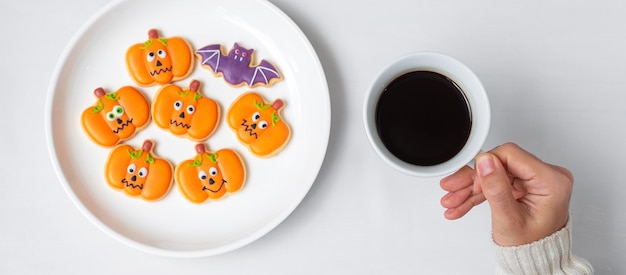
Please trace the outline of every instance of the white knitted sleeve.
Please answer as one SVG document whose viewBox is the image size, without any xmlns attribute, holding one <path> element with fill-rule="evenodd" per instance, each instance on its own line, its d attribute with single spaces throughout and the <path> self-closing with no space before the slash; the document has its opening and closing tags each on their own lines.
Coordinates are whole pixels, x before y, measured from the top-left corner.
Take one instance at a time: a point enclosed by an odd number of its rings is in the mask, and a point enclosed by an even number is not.
<svg viewBox="0 0 626 275">
<path fill-rule="evenodd" d="M 495 244 L 496 257 L 497 265 L 496 274 L 521 274 L 525 275 L 530 274 L 579 274 L 584 275 L 589 274 L 593 274 L 593 269 L 589 262 L 584 259 L 572 255 L 571 250 L 571 218 L 565 227 L 551 235 L 545 238 L 532 243 L 518 246 L 505 247 Z"/>
</svg>

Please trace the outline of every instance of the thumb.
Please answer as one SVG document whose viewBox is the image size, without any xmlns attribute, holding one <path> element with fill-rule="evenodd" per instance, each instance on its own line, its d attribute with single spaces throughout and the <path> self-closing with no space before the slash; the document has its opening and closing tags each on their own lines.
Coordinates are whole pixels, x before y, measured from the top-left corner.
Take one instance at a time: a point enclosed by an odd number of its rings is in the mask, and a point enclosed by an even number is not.
<svg viewBox="0 0 626 275">
<path fill-rule="evenodd" d="M 500 160 L 494 155 L 490 153 L 483 153 L 476 158 L 476 181 L 479 185 L 478 188 L 482 189 L 483 194 L 490 205 L 493 222 L 510 220 L 512 215 L 519 213 L 519 205 L 513 196 L 511 182 L 507 172 Z"/>
</svg>

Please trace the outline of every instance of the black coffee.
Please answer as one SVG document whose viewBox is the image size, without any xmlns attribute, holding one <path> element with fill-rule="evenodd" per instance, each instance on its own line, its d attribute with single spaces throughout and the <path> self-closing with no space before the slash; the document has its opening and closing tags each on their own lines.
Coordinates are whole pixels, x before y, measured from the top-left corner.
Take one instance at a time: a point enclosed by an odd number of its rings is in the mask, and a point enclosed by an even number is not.
<svg viewBox="0 0 626 275">
<path fill-rule="evenodd" d="M 377 103 L 375 116 L 378 134 L 386 148 L 394 155 L 405 162 L 415 165 L 424 166 L 430 166 L 442 163 L 454 157 L 464 146 L 469 136 L 472 122 L 470 110 L 464 93 L 452 80 L 441 74 L 429 71 L 413 71 L 400 76 L 395 79 L 384 89 Z"/>
</svg>

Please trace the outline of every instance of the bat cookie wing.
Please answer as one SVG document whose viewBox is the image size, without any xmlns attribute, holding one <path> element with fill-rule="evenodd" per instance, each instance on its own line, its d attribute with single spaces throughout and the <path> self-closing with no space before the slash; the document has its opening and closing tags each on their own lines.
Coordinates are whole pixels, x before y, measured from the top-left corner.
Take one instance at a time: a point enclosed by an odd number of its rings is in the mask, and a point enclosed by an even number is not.
<svg viewBox="0 0 626 275">
<path fill-rule="evenodd" d="M 216 74 L 220 72 L 220 64 L 222 56 L 221 48 L 221 44 L 216 44 L 210 45 L 204 47 L 197 50 L 196 54 L 200 57 L 202 66 L 209 66 Z"/>
<path fill-rule="evenodd" d="M 258 85 L 264 85 L 269 86 L 272 82 L 277 81 L 282 79 L 281 75 L 275 67 L 269 62 L 263 59 L 260 64 L 255 67 L 253 74 L 248 85 L 251 87 Z"/>
</svg>

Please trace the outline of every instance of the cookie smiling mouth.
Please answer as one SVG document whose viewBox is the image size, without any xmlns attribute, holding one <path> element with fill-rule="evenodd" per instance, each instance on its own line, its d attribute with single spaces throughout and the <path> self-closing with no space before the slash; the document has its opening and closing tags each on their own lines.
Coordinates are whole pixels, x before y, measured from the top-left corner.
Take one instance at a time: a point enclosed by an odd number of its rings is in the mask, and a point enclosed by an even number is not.
<svg viewBox="0 0 626 275">
<path fill-rule="evenodd" d="M 180 127 L 188 129 L 192 128 L 191 127 L 190 125 L 183 122 L 179 122 L 176 120 L 170 120 L 170 125 L 175 125 L 176 127 Z"/>
<path fill-rule="evenodd" d="M 170 67 L 166 68 L 161 68 L 157 70 L 155 70 L 151 72 L 150 73 L 151 77 L 152 76 L 158 75 L 162 73 L 167 73 L 171 71 L 172 69 L 171 65 Z"/>
<path fill-rule="evenodd" d="M 217 190 L 213 190 L 203 185 L 202 190 L 203 191 L 207 190 L 211 192 L 216 193 L 220 191 L 227 182 L 225 179 L 222 179 L 222 184 L 220 186 Z M 215 183 L 215 182 L 211 177 L 209 180 L 209 184 L 211 185 Z"/>
<path fill-rule="evenodd" d="M 137 184 L 131 183 L 125 178 L 124 178 L 120 181 L 125 184 L 126 187 L 132 187 L 130 188 L 135 189 L 137 188 L 141 190 L 143 189 L 143 184 Z"/>
</svg>

